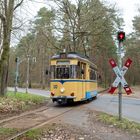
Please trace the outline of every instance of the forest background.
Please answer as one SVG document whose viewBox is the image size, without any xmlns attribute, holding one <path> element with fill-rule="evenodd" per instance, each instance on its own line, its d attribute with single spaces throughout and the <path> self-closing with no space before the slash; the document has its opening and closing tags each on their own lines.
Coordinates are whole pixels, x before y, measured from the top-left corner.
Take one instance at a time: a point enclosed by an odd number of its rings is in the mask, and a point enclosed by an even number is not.
<svg viewBox="0 0 140 140">
<path fill-rule="evenodd" d="M 49 75 L 44 74 L 47 68 L 49 71 L 49 65 L 51 56 L 57 53 L 61 53 L 64 49 L 68 52 L 77 52 L 84 55 L 88 56 L 92 62 L 96 64 L 98 68 L 98 72 L 101 77 L 99 84 L 104 87 L 108 87 L 112 83 L 115 78 L 115 76 L 108 62 L 111 57 L 117 60 L 117 52 L 118 44 L 116 36 L 119 30 L 123 29 L 124 21 L 120 14 L 115 5 L 109 4 L 104 3 L 99 0 L 76 0 L 75 4 L 68 0 L 51 0 L 51 5 L 49 5 L 49 8 L 43 7 L 39 10 L 37 14 L 32 21 L 27 21 L 30 23 L 26 34 L 22 35 L 20 33 L 21 30 L 24 31 L 24 26 L 26 21 L 21 20 L 18 12 L 18 8 L 24 7 L 24 0 L 0 0 L 0 94 L 3 96 L 6 92 L 7 86 L 14 86 L 15 84 L 16 58 L 18 58 L 20 62 L 19 67 L 18 86 L 22 87 L 26 87 L 27 75 L 27 71 L 29 71 L 29 88 L 42 88 L 44 89 L 49 87 Z M 133 22 L 134 32 L 127 35 L 122 49 L 124 52 L 123 63 L 129 57 L 133 60 L 132 66 L 126 75 L 126 79 L 130 85 L 139 85 L 140 83 L 140 40 L 140 12 L 138 8 L 139 14 L 134 18 Z M 18 39 L 18 43 L 14 46 L 12 43 L 14 39 Z M 29 65 L 29 69 L 27 68 Z"/>
</svg>

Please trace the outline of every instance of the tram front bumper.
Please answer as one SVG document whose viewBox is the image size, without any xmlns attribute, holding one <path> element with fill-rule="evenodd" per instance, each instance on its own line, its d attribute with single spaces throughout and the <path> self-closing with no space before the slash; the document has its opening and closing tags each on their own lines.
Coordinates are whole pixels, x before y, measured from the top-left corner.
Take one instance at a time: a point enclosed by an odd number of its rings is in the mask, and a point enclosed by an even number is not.
<svg viewBox="0 0 140 140">
<path fill-rule="evenodd" d="M 59 103 L 67 103 L 68 101 L 72 101 L 77 97 L 73 96 L 54 96 L 52 97 L 51 97 L 53 102 L 55 102 L 55 101 Z"/>
</svg>

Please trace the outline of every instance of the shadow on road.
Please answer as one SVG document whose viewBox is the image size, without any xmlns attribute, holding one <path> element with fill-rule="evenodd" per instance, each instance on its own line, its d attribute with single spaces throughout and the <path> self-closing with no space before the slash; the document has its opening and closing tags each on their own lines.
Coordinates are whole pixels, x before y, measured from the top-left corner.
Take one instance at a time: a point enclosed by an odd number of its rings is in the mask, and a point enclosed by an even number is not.
<svg viewBox="0 0 140 140">
<path fill-rule="evenodd" d="M 56 107 L 60 108 L 63 107 L 61 108 L 70 107 L 75 107 L 80 106 L 91 103 L 91 102 L 95 100 L 97 98 L 93 98 L 93 99 L 82 101 L 74 102 L 62 104 L 54 103 L 53 102 L 55 108 Z"/>
</svg>

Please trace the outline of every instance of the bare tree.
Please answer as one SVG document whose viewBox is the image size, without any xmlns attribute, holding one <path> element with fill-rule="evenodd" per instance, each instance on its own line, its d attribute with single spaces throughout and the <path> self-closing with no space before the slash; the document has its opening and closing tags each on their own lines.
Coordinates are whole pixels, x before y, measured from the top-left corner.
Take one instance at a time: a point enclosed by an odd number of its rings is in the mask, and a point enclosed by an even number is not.
<svg viewBox="0 0 140 140">
<path fill-rule="evenodd" d="M 0 3 L 0 22 L 2 26 L 2 37 L 3 35 L 2 42 L 1 51 L 0 68 L 0 95 L 3 96 L 6 92 L 7 85 L 8 73 L 9 60 L 10 44 L 11 35 L 13 19 L 14 12 L 23 2 L 23 0 L 1 0 Z"/>
</svg>

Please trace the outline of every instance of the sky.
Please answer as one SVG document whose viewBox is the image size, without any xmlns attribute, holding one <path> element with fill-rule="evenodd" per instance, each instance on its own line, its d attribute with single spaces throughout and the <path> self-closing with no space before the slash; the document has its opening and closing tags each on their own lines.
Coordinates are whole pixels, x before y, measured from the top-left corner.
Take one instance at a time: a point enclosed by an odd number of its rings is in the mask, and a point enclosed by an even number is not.
<svg viewBox="0 0 140 140">
<path fill-rule="evenodd" d="M 132 21 L 135 15 L 136 16 L 138 13 L 138 8 L 140 8 L 140 0 L 106 0 L 109 1 L 111 3 L 116 3 L 116 6 L 120 9 L 123 19 L 124 17 L 125 25 L 124 30 L 127 34 L 132 32 L 133 30 Z"/>
<path fill-rule="evenodd" d="M 102 1 L 106 1 L 113 4 L 116 3 L 116 6 L 119 10 L 121 14 L 124 19 L 125 23 L 124 30 L 126 33 L 127 34 L 131 33 L 133 30 L 132 21 L 134 16 L 136 16 L 138 12 L 137 11 L 138 7 L 140 7 L 140 0 L 104 0 Z M 25 10 L 21 10 L 22 14 L 24 12 L 25 17 L 28 19 L 33 19 L 33 17 L 37 15 L 37 10 L 38 12 L 40 8 L 46 6 L 48 6 L 48 4 L 47 0 L 26 0 L 24 6 Z M 21 9 L 23 8 L 22 6 Z"/>
</svg>

